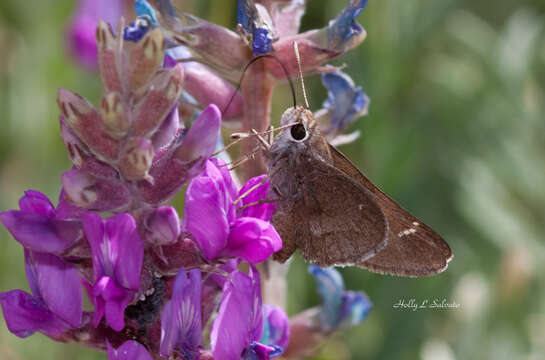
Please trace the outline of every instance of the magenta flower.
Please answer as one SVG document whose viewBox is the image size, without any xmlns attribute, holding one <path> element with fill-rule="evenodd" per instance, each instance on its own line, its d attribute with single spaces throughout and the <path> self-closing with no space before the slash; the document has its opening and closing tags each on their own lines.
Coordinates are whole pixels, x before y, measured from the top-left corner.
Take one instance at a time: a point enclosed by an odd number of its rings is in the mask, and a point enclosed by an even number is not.
<svg viewBox="0 0 545 360">
<path fill-rule="evenodd" d="M 153 357 L 151 356 L 143 345 L 135 341 L 125 341 L 119 348 L 115 349 L 107 342 L 108 350 L 108 360 L 153 360 Z"/>
<path fill-rule="evenodd" d="M 0 220 L 16 240 L 26 248 L 36 251 L 60 255 L 83 238 L 83 234 L 80 220 L 73 219 L 78 216 L 77 210 L 72 208 L 67 211 L 66 205 L 61 207 L 66 209 L 58 213 L 48 198 L 43 194 L 37 191 L 32 190 L 28 190 L 19 202 L 20 210 L 12 210 L 0 213 Z M 59 204 L 60 209 L 63 202 L 61 194 L 61 200 Z"/>
<path fill-rule="evenodd" d="M 201 304 L 201 291 L 202 287 L 200 270 L 194 269 L 189 272 L 189 279 L 184 268 L 179 271 L 174 284 L 172 299 L 166 303 L 163 309 L 161 317 L 161 331 L 160 354 L 163 357 L 169 357 L 176 353 L 182 358 L 193 359 L 197 357 L 199 347 L 202 345 Z"/>
<path fill-rule="evenodd" d="M 70 53 L 80 65 L 91 70 L 96 70 L 98 66 L 97 57 L 97 47 L 95 39 L 96 30 L 99 20 L 103 20 L 116 27 L 119 20 L 123 12 L 123 0 L 80 0 L 77 4 L 68 28 L 67 35 L 67 46 Z"/>
<path fill-rule="evenodd" d="M 288 317 L 285 311 L 279 307 L 270 305 L 264 305 L 265 326 L 265 330 L 260 342 L 266 344 L 275 345 L 283 349 L 287 348 L 289 341 L 289 337 L 290 333 Z"/>
<path fill-rule="evenodd" d="M 125 327 L 124 314 L 125 309 L 132 300 L 140 285 L 140 276 L 144 252 L 143 244 L 137 231 L 134 219 L 129 214 L 120 214 L 104 220 L 97 214 L 89 212 L 83 216 L 83 227 L 87 238 L 91 246 L 95 282 L 89 290 L 89 294 L 96 309 L 94 314 L 93 323 L 97 327 L 104 315 L 109 326 L 117 332 Z"/>
<path fill-rule="evenodd" d="M 276 348 L 258 343 L 263 333 L 264 323 L 259 274 L 252 265 L 248 275 L 236 270 L 230 274 L 230 281 L 226 282 L 223 288 L 223 293 L 218 315 L 213 323 L 210 336 L 213 355 L 215 359 L 231 360 L 250 359 L 268 360 L 271 352 L 275 352 Z"/>
<path fill-rule="evenodd" d="M 183 224 L 185 229 L 192 234 L 199 245 L 205 257 L 210 260 L 221 257 L 239 257 L 251 263 L 257 263 L 266 260 L 272 253 L 281 249 L 282 245 L 280 237 L 274 228 L 268 221 L 272 213 L 270 204 L 260 204 L 252 206 L 253 210 L 245 211 L 247 216 L 237 213 L 241 203 L 235 205 L 235 201 L 249 189 L 248 184 L 239 191 L 237 191 L 227 168 L 217 161 L 208 161 L 203 174 L 191 181 L 186 193 Z M 245 201 L 261 199 L 265 195 L 268 184 L 266 183 L 252 192 Z M 249 184 L 257 184 L 257 179 L 250 179 Z"/>
<path fill-rule="evenodd" d="M 25 250 L 25 263 L 27 276 L 32 295 L 20 290 L 13 290 L 8 292 L 0 293 L 0 300 L 5 320 L 10 331 L 16 335 L 23 338 L 32 335 L 36 330 L 48 336 L 61 341 L 68 330 L 80 327 L 82 322 L 83 307 L 80 277 L 74 266 L 62 261 L 58 256 Z"/>
</svg>

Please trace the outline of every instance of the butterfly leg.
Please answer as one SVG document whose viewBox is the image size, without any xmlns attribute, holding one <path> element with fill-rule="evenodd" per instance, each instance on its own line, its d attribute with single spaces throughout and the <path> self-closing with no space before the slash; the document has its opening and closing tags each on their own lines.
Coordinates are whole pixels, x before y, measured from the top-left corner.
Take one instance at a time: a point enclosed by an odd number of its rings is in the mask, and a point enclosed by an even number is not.
<svg viewBox="0 0 545 360">
<path fill-rule="evenodd" d="M 252 129 L 251 132 L 254 136 L 255 135 L 259 142 L 263 147 L 266 151 L 270 150 L 271 144 L 258 132 L 254 129 Z"/>
<path fill-rule="evenodd" d="M 237 204 L 250 194 L 252 192 L 264 184 L 268 181 L 268 177 L 266 175 L 261 181 L 253 186 L 244 193 L 237 198 L 233 203 L 233 205 L 236 205 Z"/>
<path fill-rule="evenodd" d="M 245 205 L 237 209 L 237 211 L 240 211 L 249 207 L 258 205 L 263 204 L 270 203 L 274 203 L 278 202 L 278 199 L 262 199 Z"/>
</svg>

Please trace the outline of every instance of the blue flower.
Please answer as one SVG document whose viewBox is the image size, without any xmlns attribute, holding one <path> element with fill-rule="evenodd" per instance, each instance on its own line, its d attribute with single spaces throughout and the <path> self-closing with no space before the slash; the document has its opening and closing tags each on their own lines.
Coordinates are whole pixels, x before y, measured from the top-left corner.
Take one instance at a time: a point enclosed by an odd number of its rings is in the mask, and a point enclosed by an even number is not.
<svg viewBox="0 0 545 360">
<path fill-rule="evenodd" d="M 253 55 L 260 55 L 269 53 L 272 49 L 272 36 L 270 31 L 265 28 L 255 28 L 253 32 L 252 45 Z"/>
<path fill-rule="evenodd" d="M 147 34 L 149 30 L 154 28 L 158 26 L 159 24 L 155 11 L 151 5 L 145 0 L 136 0 L 134 4 L 134 8 L 137 15 L 136 21 L 130 23 L 130 26 L 125 27 L 123 33 L 123 38 L 130 41 L 137 42 L 141 39 Z"/>
<path fill-rule="evenodd" d="M 352 38 L 353 36 L 361 34 L 364 30 L 363 27 L 354 20 L 360 13 L 367 4 L 367 0 L 351 0 L 349 5 L 341 12 L 337 16 L 334 20 L 331 21 L 328 27 L 328 42 L 330 48 L 336 48 Z"/>
<path fill-rule="evenodd" d="M 266 11 L 259 11 L 257 6 L 253 0 L 238 0 L 237 17 L 238 24 L 242 27 L 249 42 L 252 48 L 253 55 L 260 55 L 269 53 L 272 49 L 273 36 L 269 26 L 266 23 L 262 14 L 266 14 Z"/>
<path fill-rule="evenodd" d="M 358 324 L 364 320 L 372 306 L 371 302 L 363 292 L 344 291 L 344 283 L 341 275 L 334 267 L 323 269 L 315 265 L 309 265 L 309 272 L 316 278 L 319 292 L 323 302 L 319 316 L 322 329 L 325 332 L 330 332 L 342 327 L 351 326 Z"/>
<path fill-rule="evenodd" d="M 157 18 L 156 13 L 152 6 L 145 0 L 135 0 L 134 7 L 137 16 L 140 17 L 144 16 L 148 16 L 151 22 L 156 27 L 159 23 Z"/>
<path fill-rule="evenodd" d="M 356 87 L 349 75 L 339 70 L 322 73 L 322 82 L 328 91 L 328 98 L 324 101 L 322 106 L 331 114 L 331 127 L 323 132 L 326 134 L 333 132 L 337 133 L 342 131 L 359 117 L 367 114 L 369 104 L 370 100 L 360 87 Z"/>
</svg>

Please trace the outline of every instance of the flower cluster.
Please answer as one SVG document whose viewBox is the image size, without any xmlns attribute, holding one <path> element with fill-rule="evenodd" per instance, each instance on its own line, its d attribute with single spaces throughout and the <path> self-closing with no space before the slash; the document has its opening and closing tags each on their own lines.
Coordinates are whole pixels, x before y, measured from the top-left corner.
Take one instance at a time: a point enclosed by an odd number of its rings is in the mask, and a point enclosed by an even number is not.
<svg viewBox="0 0 545 360">
<path fill-rule="evenodd" d="M 268 200 L 269 185 L 265 175 L 252 176 L 239 188 L 226 163 L 211 156 L 220 143 L 221 122 L 239 118 L 256 120 L 262 125 L 269 125 L 268 112 L 273 81 L 286 77 L 275 62 L 267 62 L 254 72 L 240 93 L 230 82 L 254 55 L 273 51 L 292 71 L 295 63 L 291 49 L 293 41 L 300 42 L 306 72 L 321 72 L 329 97 L 319 112 L 323 128 L 333 140 L 359 116 L 364 115 L 369 100 L 350 78 L 335 67 L 321 67 L 324 62 L 347 51 L 363 40 L 366 32 L 354 20 L 366 2 L 353 0 L 325 29 L 296 34 L 305 8 L 304 1 L 239 1 L 239 34 L 187 14 L 177 14 L 169 0 L 154 0 L 154 6 L 144 0 L 135 0 L 137 19 L 126 26 L 121 19 L 117 30 L 100 20 L 96 28 L 96 61 L 105 89 L 98 108 L 77 94 L 61 89 L 58 94 L 60 133 L 74 167 L 61 175 L 61 191 L 57 206 L 40 192 L 29 189 L 19 201 L 19 210 L 0 212 L 0 221 L 24 248 L 26 272 L 31 293 L 16 290 L 0 293 L 0 301 L 8 329 L 18 337 L 27 337 L 38 331 L 57 341 L 75 341 L 108 353 L 108 359 L 268 359 L 281 355 L 298 357 L 316 345 L 317 334 L 324 336 L 349 324 L 361 322 L 371 306 L 364 294 L 345 291 L 339 272 L 312 267 L 324 304 L 290 319 L 281 307 L 263 303 L 260 265 L 282 248 L 282 241 L 270 221 L 276 206 Z M 182 218 L 167 202 L 186 185 Z M 92 2 L 83 2 L 77 14 L 92 17 Z M 83 309 L 85 295 L 93 306 L 91 312 Z M 222 114 L 219 109 L 231 98 L 231 106 Z M 260 172 L 260 164 L 254 164 L 252 172 Z M 199 62 L 187 61 L 189 57 L 201 57 Z M 85 31 L 76 26 L 79 36 Z"/>
</svg>

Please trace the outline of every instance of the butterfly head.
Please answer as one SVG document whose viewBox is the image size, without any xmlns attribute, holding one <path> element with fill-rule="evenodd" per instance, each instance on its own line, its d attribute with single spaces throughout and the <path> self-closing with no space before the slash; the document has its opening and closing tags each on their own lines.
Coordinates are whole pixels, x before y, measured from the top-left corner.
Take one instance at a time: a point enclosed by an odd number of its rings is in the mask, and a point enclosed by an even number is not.
<svg viewBox="0 0 545 360">
<path fill-rule="evenodd" d="M 290 140 L 297 142 L 303 142 L 308 139 L 315 129 L 316 123 L 312 112 L 308 109 L 302 106 L 288 108 L 282 115 L 280 123 L 281 126 L 292 125 L 283 131 Z"/>
</svg>

